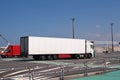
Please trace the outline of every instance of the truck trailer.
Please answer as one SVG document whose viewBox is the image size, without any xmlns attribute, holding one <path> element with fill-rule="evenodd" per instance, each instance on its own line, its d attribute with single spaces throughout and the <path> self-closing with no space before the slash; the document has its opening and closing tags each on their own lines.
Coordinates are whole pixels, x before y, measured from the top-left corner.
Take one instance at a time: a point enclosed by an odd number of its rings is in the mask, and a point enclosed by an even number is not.
<svg viewBox="0 0 120 80">
<path fill-rule="evenodd" d="M 48 59 L 46 60 L 53 59 L 69 58 L 77 59 L 80 58 L 90 58 L 94 56 L 94 52 L 93 45 L 94 47 L 93 43 L 87 40 L 83 39 L 78 39 L 62 38 L 58 38 L 44 37 L 28 36 L 23 36 L 25 37 L 21 37 L 20 40 L 21 52 L 21 56 L 27 57 L 29 56 L 33 56 L 33 59 L 36 60 L 43 60 Z"/>
</svg>

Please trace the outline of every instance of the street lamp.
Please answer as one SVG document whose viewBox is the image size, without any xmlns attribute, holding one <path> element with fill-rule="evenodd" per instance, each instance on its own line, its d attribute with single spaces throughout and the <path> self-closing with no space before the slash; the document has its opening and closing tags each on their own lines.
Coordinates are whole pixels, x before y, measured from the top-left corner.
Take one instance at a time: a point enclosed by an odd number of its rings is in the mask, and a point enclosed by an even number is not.
<svg viewBox="0 0 120 80">
<path fill-rule="evenodd" d="M 74 39 L 75 37 L 74 32 L 75 34 L 74 29 L 74 24 L 75 18 L 72 18 L 72 27 L 73 39 Z"/>
<path fill-rule="evenodd" d="M 112 48 L 112 52 L 114 52 L 114 44 L 113 41 L 114 43 L 113 39 L 114 41 L 113 37 L 114 39 L 113 34 L 113 24 L 115 23 L 111 23 L 111 36 Z"/>
</svg>

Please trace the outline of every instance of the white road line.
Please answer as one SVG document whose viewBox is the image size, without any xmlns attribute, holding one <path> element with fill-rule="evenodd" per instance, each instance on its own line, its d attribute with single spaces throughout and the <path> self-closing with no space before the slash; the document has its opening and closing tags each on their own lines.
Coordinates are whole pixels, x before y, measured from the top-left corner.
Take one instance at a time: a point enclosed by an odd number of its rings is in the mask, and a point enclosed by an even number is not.
<svg viewBox="0 0 120 80">
<path fill-rule="evenodd" d="M 11 79 L 18 80 L 29 80 L 29 76 L 25 77 L 24 75 L 20 75 L 16 76 L 10 77 Z M 50 77 L 42 76 L 41 75 L 37 77 L 34 77 L 35 80 L 46 80 L 50 79 Z"/>
<path fill-rule="evenodd" d="M 0 73 L 7 72 L 5 71 L 0 71 Z"/>
<path fill-rule="evenodd" d="M 60 69 L 60 67 L 56 67 L 56 68 L 49 69 L 40 71 L 40 72 L 44 72 L 51 71 L 56 69 Z"/>
<path fill-rule="evenodd" d="M 23 69 L 25 70 L 21 70 L 16 72 L 11 73 L 7 75 L 4 76 L 9 76 L 13 75 L 24 72 L 29 71 L 28 69 Z M 38 67 L 36 68 L 34 68 L 34 71 L 36 69 L 38 69 Z M 40 70 L 40 68 L 41 68 L 43 67 L 39 67 Z M 32 71 L 33 69 L 31 69 Z"/>
</svg>

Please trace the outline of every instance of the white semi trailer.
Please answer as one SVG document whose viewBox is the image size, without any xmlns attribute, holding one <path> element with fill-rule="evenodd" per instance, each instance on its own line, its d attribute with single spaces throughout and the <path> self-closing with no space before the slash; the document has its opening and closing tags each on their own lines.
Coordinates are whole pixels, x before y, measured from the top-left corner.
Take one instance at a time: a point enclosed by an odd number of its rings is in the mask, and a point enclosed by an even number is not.
<svg viewBox="0 0 120 80">
<path fill-rule="evenodd" d="M 90 41 L 83 39 L 77 39 L 61 38 L 57 38 L 43 37 L 27 36 L 24 37 L 21 37 L 20 40 L 21 52 L 21 56 L 26 56 L 24 57 L 30 56 L 34 56 L 32 57 L 36 60 L 54 59 L 67 58 L 89 58 L 93 57 L 94 54 L 93 43 L 90 42 Z"/>
</svg>

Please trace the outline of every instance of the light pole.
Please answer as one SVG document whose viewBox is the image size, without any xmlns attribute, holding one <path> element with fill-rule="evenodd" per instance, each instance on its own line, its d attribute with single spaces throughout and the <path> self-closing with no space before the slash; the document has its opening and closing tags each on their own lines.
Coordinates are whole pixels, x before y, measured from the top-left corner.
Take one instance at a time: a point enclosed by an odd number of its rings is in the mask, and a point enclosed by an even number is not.
<svg viewBox="0 0 120 80">
<path fill-rule="evenodd" d="M 114 52 L 114 40 L 113 37 L 114 39 L 113 34 L 113 24 L 115 23 L 111 23 L 111 36 L 112 48 L 112 52 Z"/>
<path fill-rule="evenodd" d="M 74 24 L 75 18 L 72 18 L 72 27 L 73 39 L 74 39 L 75 37 L 74 32 L 75 34 L 74 29 Z"/>
</svg>

